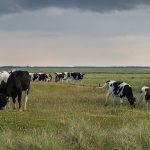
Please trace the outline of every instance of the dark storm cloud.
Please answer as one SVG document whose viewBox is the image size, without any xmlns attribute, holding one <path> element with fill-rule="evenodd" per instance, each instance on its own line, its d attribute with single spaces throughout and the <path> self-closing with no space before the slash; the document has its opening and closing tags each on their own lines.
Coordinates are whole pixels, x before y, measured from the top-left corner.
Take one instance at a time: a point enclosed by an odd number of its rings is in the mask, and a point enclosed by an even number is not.
<svg viewBox="0 0 150 150">
<path fill-rule="evenodd" d="M 98 12 L 105 12 L 115 10 L 125 10 L 132 9 L 139 5 L 150 5 L 150 0 L 0 0 L 0 15 L 8 13 L 19 12 L 23 10 L 34 10 L 43 8 L 47 7 L 51 7 L 68 8 L 74 8 L 82 10 L 88 10 Z"/>
</svg>

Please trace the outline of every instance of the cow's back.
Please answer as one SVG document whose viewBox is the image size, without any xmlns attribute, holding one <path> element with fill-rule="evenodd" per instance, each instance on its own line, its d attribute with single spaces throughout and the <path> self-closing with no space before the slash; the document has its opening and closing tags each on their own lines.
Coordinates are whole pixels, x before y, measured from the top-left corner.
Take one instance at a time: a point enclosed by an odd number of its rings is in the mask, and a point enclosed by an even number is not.
<svg viewBox="0 0 150 150">
<path fill-rule="evenodd" d="M 6 90 L 9 94 L 9 90 L 12 91 L 13 89 L 17 90 L 15 89 L 21 90 L 25 90 L 29 88 L 30 86 L 30 78 L 31 78 L 28 72 L 26 71 L 16 71 L 12 73 L 11 74 L 8 79 L 6 87 L 7 88 Z"/>
</svg>

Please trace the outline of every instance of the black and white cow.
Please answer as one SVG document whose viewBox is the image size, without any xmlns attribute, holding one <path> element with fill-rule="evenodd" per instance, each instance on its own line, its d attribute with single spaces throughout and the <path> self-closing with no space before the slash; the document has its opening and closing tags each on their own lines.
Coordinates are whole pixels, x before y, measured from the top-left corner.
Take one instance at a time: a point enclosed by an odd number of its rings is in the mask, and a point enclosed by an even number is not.
<svg viewBox="0 0 150 150">
<path fill-rule="evenodd" d="M 108 86 L 108 92 L 106 96 L 106 104 L 108 99 L 111 95 L 112 97 L 112 101 L 114 107 L 114 100 L 115 96 L 120 97 L 120 103 L 123 104 L 123 102 L 127 99 L 132 107 L 135 107 L 136 101 L 135 97 L 133 95 L 132 87 L 128 84 L 124 82 L 118 81 L 116 81 L 110 80 L 106 82 L 103 87 L 99 87 L 102 88 L 104 88 L 107 84 Z"/>
<path fill-rule="evenodd" d="M 71 72 L 70 75 L 69 79 L 71 80 L 69 81 L 75 82 L 76 81 L 80 81 L 81 85 L 83 81 L 83 79 L 85 74 L 83 73 L 75 72 Z"/>
<path fill-rule="evenodd" d="M 39 74 L 39 81 L 46 81 L 44 82 L 52 81 L 52 76 L 49 74 L 41 73 L 43 74 Z"/>
<path fill-rule="evenodd" d="M 85 74 L 83 73 L 75 72 L 71 72 L 70 74 L 72 79 L 75 80 L 82 80 L 83 79 Z"/>
<path fill-rule="evenodd" d="M 52 77 L 51 74 L 39 73 L 29 73 L 31 77 L 31 81 L 43 81 L 47 82 L 50 81 L 51 82 L 52 81 Z"/>
<path fill-rule="evenodd" d="M 52 80 L 52 76 L 50 73 L 46 75 L 49 77 L 45 80 L 51 82 Z"/>
<path fill-rule="evenodd" d="M 73 81 L 82 81 L 84 77 L 85 74 L 77 72 L 61 72 L 63 73 L 56 72 L 55 75 L 55 80 L 56 82 L 61 81 L 61 82 L 66 81 L 66 82 Z"/>
<path fill-rule="evenodd" d="M 62 73 L 63 79 L 63 81 L 66 81 L 67 83 L 72 80 L 71 73 L 72 72 L 64 72 Z"/>
<path fill-rule="evenodd" d="M 150 102 L 150 87 L 144 86 L 141 88 L 140 97 L 140 101 L 138 103 L 139 105 L 142 100 L 143 100 L 146 106 L 147 112 L 148 110 L 148 106 Z"/>
<path fill-rule="evenodd" d="M 64 81 L 68 82 L 70 75 L 70 73 L 69 72 L 65 72 L 59 73 L 61 72 L 56 72 L 55 75 L 55 82 L 59 82 L 59 81 L 63 82 Z"/>
<path fill-rule="evenodd" d="M 12 97 L 14 105 L 14 108 L 16 108 L 16 97 L 18 97 L 19 109 L 20 111 L 21 109 L 21 102 L 22 92 L 25 91 L 25 99 L 24 110 L 26 110 L 26 105 L 28 98 L 29 91 L 30 87 L 30 76 L 28 72 L 26 71 L 14 71 L 16 72 L 12 72 L 9 77 L 7 81 L 7 83 L 4 83 L 3 81 L 3 88 L 1 89 L 0 98 L 0 108 L 2 108 L 6 106 L 8 98 L 11 97 Z"/>
<path fill-rule="evenodd" d="M 39 78 L 40 74 L 38 73 L 29 73 L 29 74 L 31 77 L 31 81 L 39 81 Z"/>
<path fill-rule="evenodd" d="M 56 72 L 55 75 L 55 82 L 59 82 L 59 81 L 63 82 L 64 74 L 59 72 Z"/>
</svg>

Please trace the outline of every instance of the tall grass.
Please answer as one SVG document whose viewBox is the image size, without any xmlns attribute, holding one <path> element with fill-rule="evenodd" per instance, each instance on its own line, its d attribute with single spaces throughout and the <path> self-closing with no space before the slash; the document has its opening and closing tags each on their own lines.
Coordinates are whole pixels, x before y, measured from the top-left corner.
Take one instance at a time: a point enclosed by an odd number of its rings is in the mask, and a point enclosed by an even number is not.
<svg viewBox="0 0 150 150">
<path fill-rule="evenodd" d="M 141 86 L 150 84 L 148 74 L 98 74 L 86 74 L 84 82 L 85 87 L 78 84 L 54 83 L 55 82 L 49 83 L 39 82 L 31 83 L 31 88 L 26 112 L 20 112 L 11 108 L 10 110 L 4 110 L 0 111 L 0 150 L 11 149 L 17 150 L 24 149 L 33 149 L 40 150 L 46 149 L 63 150 L 96 150 L 107 149 L 105 150 L 113 149 L 118 150 L 122 149 L 129 150 L 127 149 L 147 150 L 150 146 L 150 113 L 145 111 L 146 110 L 142 102 L 136 109 L 131 109 L 127 101 L 123 107 L 120 107 L 118 98 L 115 99 L 115 108 L 112 108 L 110 100 L 105 107 L 105 99 L 106 89 L 97 89 L 98 83 L 104 84 L 105 81 L 109 79 L 122 80 L 130 83 L 133 87 L 134 94 L 138 99 Z"/>
</svg>

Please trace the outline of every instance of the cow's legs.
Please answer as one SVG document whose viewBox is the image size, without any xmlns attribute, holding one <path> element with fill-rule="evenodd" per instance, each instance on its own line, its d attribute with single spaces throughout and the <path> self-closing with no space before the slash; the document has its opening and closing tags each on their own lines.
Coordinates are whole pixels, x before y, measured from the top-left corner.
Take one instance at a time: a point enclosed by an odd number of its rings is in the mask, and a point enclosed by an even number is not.
<svg viewBox="0 0 150 150">
<path fill-rule="evenodd" d="M 73 83 L 73 79 L 72 76 L 69 80 L 70 83 Z"/>
<path fill-rule="evenodd" d="M 111 99 L 112 103 L 113 108 L 114 106 L 114 100 L 115 98 L 112 94 L 112 101 Z"/>
<path fill-rule="evenodd" d="M 120 99 L 120 106 L 123 106 L 124 102 L 124 101 L 121 97 Z"/>
<path fill-rule="evenodd" d="M 18 95 L 18 99 L 19 109 L 19 111 L 23 110 L 21 108 L 21 101 L 22 93 L 21 91 Z"/>
<path fill-rule="evenodd" d="M 138 106 L 140 104 L 142 100 L 145 101 L 142 94 L 140 96 L 139 102 L 138 100 Z"/>
<path fill-rule="evenodd" d="M 107 102 L 109 98 L 110 94 L 109 91 L 106 95 L 105 105 L 107 105 Z"/>
<path fill-rule="evenodd" d="M 10 98 L 8 98 L 7 106 L 9 110 L 10 108 Z"/>
<path fill-rule="evenodd" d="M 28 89 L 25 93 L 25 98 L 24 109 L 26 112 L 26 106 L 28 99 Z"/>
<path fill-rule="evenodd" d="M 75 84 L 75 79 L 74 80 L 73 78 L 72 83 Z"/>
<path fill-rule="evenodd" d="M 6 109 L 6 108 L 10 109 L 10 98 L 8 98 L 7 101 L 7 103 L 5 107 L 3 108 Z"/>
<path fill-rule="evenodd" d="M 14 106 L 13 109 L 16 109 L 16 101 L 15 97 L 11 98 L 13 99 Z"/>
<path fill-rule="evenodd" d="M 66 79 L 66 83 L 69 83 L 69 79 Z"/>
<path fill-rule="evenodd" d="M 144 100 L 144 102 L 146 106 L 146 110 L 148 113 L 148 101 L 146 100 Z"/>
</svg>

